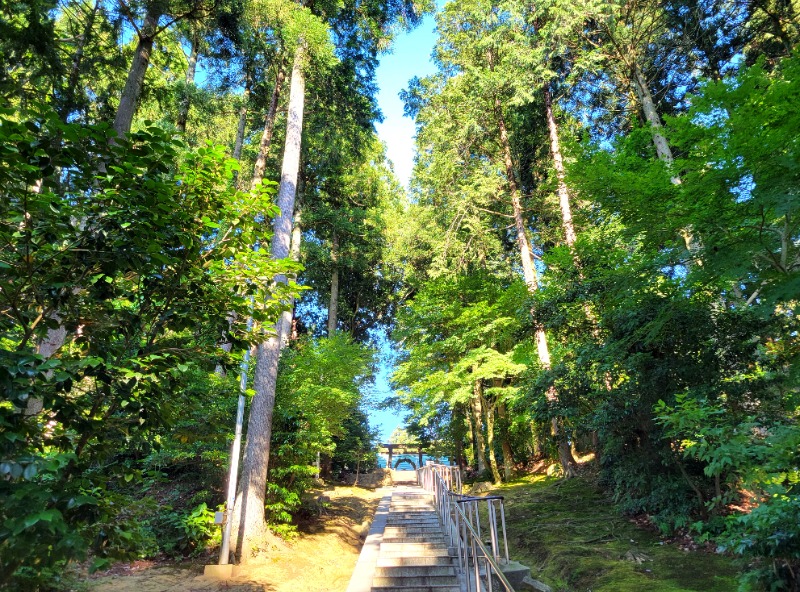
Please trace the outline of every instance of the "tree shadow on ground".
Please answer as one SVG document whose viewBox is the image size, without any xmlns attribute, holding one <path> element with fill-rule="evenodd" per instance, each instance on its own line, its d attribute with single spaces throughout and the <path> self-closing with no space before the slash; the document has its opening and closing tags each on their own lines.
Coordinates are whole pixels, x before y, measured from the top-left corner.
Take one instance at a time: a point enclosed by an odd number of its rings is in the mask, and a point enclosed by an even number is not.
<svg viewBox="0 0 800 592">
<path fill-rule="evenodd" d="M 348 487 L 343 489 L 350 490 L 333 495 L 327 491 L 319 495 L 312 506 L 297 522 L 298 532 L 304 535 L 317 535 L 327 533 L 334 533 L 343 541 L 356 548 L 360 548 L 367 533 L 381 496 L 375 489 Z"/>
<path fill-rule="evenodd" d="M 277 589 L 273 585 L 255 580 L 245 575 L 234 580 L 215 580 L 203 577 L 203 566 L 195 564 L 161 565 L 143 565 L 149 562 L 136 562 L 117 566 L 112 570 L 89 582 L 88 589 L 92 592 L 163 592 L 167 590 L 175 592 L 273 592 Z"/>
</svg>

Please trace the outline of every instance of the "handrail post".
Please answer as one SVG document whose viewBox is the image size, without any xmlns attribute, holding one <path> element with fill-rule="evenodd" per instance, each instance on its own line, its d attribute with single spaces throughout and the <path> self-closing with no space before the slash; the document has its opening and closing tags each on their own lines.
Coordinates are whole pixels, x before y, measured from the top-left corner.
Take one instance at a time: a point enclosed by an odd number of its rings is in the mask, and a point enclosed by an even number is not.
<svg viewBox="0 0 800 592">
<path fill-rule="evenodd" d="M 454 486 L 461 490 L 460 470 L 454 477 L 452 467 L 431 464 L 418 471 L 418 481 L 434 498 L 434 504 L 444 526 L 447 530 L 451 544 L 456 547 L 457 564 L 468 592 L 493 592 L 496 583 L 506 592 L 515 592 L 499 565 L 504 561 L 508 564 L 508 549 L 505 520 L 503 498 L 498 496 L 491 496 L 484 498 L 469 497 L 453 491 Z M 485 501 L 487 505 L 487 516 L 491 550 L 486 548 L 481 539 L 481 523 L 479 503 Z M 500 534 L 498 530 L 497 516 L 498 504 L 500 511 L 500 527 L 502 531 L 503 550 L 500 549 Z"/>
<path fill-rule="evenodd" d="M 506 526 L 504 508 L 504 502 L 501 498 L 500 503 L 501 513 L 501 522 L 502 528 L 503 540 L 505 559 L 506 564 L 510 563 L 509 562 L 509 553 L 507 539 Z"/>
</svg>

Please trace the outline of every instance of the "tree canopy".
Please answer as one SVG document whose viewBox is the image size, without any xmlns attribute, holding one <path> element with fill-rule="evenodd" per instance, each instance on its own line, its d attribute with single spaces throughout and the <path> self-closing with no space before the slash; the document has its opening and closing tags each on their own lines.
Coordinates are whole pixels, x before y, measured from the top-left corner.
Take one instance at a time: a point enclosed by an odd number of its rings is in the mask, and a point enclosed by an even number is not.
<svg viewBox="0 0 800 592">
<path fill-rule="evenodd" d="M 416 125 L 415 167 L 408 192 L 398 182 L 374 127 L 381 119 L 375 69 L 396 38 L 435 10 L 433 3 L 402 0 L 141 0 L 14 0 L 0 8 L 0 497 L 0 589 L 69 590 L 67 566 L 80 562 L 95 571 L 118 559 L 199 553 L 216 543 L 212 509 L 221 507 L 238 526 L 232 559 L 244 563 L 263 548 L 267 530 L 290 538 L 316 480 L 376 465 L 373 383 L 393 358 L 391 406 L 406 419 L 391 441 L 420 443 L 446 453 L 468 478 L 507 482 L 537 463 L 568 478 L 594 473 L 621 512 L 643 516 L 663 533 L 688 535 L 742 559 L 742 590 L 797 590 L 800 585 L 800 142 L 800 3 L 796 0 L 596 0 L 539 2 L 451 0 L 438 8 L 433 75 L 411 78 L 401 96 Z M 239 392 L 247 399 L 243 474 L 235 507 L 222 506 Z"/>
</svg>

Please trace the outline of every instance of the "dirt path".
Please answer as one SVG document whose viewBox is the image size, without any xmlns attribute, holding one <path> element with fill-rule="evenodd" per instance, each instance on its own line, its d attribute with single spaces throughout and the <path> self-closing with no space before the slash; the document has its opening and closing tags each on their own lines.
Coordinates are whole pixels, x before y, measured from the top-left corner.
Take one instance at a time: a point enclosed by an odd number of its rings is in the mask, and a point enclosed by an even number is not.
<svg viewBox="0 0 800 592">
<path fill-rule="evenodd" d="M 202 576 L 203 565 L 190 563 L 170 564 L 143 562 L 117 566 L 108 572 L 93 577 L 88 583 L 88 591 L 94 592 L 342 592 L 346 589 L 371 519 L 381 495 L 381 491 L 354 487 L 337 487 L 324 493 L 330 500 L 318 516 L 312 517 L 300 524 L 300 536 L 294 541 L 265 555 L 242 576 L 226 581 L 215 581 Z"/>
</svg>

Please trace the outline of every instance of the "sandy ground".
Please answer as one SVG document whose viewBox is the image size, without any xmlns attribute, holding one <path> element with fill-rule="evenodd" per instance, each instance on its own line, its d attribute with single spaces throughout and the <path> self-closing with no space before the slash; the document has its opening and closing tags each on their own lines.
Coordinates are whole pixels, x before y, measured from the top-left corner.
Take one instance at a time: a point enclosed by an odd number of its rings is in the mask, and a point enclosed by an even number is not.
<svg viewBox="0 0 800 592">
<path fill-rule="evenodd" d="M 356 487 L 337 487 L 324 493 L 330 500 L 320 514 L 305 521 L 300 526 L 300 537 L 261 556 L 255 564 L 247 567 L 245 574 L 227 581 L 212 580 L 202 576 L 203 566 L 198 564 L 171 564 L 144 562 L 115 566 L 112 570 L 92 577 L 88 584 L 89 592 L 326 592 L 343 592 L 347 587 L 371 519 L 383 492 L 379 489 L 364 489 Z"/>
</svg>

